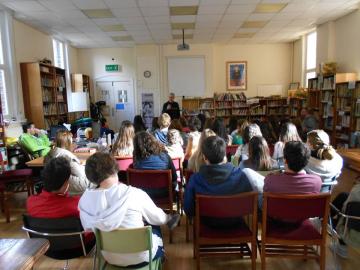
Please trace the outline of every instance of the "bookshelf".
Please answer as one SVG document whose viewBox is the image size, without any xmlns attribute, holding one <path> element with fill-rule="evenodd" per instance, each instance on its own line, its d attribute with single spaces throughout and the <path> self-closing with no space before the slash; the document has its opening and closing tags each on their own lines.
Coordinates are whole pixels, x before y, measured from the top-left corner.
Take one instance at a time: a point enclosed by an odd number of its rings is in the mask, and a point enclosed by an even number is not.
<svg viewBox="0 0 360 270">
<path fill-rule="evenodd" d="M 90 92 L 90 78 L 88 75 L 75 73 L 73 74 L 71 74 L 71 78 L 72 90 L 74 92 Z"/>
<path fill-rule="evenodd" d="M 270 98 L 266 98 L 266 104 L 267 108 L 266 113 L 267 115 L 280 116 L 285 116 L 289 117 L 289 107 L 288 100 L 287 98 L 279 97 L 272 97 Z"/>
<path fill-rule="evenodd" d="M 307 105 L 307 99 L 305 98 L 295 97 L 291 97 L 289 100 L 289 114 L 291 118 L 295 118 L 300 117 L 301 111 L 301 109 L 306 107 Z"/>
<path fill-rule="evenodd" d="M 333 132 L 334 128 L 334 123 L 335 101 L 335 80 L 336 76 L 334 75 L 323 76 L 321 87 L 320 85 L 320 96 L 319 109 L 320 123 L 320 127 L 329 133 Z"/>
<path fill-rule="evenodd" d="M 320 100 L 319 79 L 317 78 L 313 78 L 308 80 L 308 108 L 314 111 L 319 111 L 320 104 Z"/>
<path fill-rule="evenodd" d="M 33 122 L 37 128 L 49 129 L 51 125 L 56 125 L 60 122 L 68 122 L 67 91 L 66 86 L 65 71 L 66 70 L 49 65 L 36 62 L 32 63 L 22 63 L 20 64 L 25 112 L 26 120 Z"/>
</svg>

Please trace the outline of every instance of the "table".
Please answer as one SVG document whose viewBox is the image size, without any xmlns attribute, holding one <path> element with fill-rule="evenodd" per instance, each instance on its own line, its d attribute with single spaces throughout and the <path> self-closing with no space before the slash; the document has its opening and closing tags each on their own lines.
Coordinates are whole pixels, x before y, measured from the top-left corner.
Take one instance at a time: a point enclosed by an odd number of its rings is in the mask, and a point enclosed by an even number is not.
<svg viewBox="0 0 360 270">
<path fill-rule="evenodd" d="M 34 168 L 39 167 L 37 168 L 42 168 L 44 165 L 44 157 L 40 157 L 33 160 L 26 162 L 26 165 L 29 167 Z M 78 157 L 81 163 L 83 163 L 94 153 L 90 153 L 86 152 L 87 153 L 74 153 L 74 155 Z"/>
<path fill-rule="evenodd" d="M 37 261 L 48 249 L 50 245 L 49 241 L 46 239 L 32 239 L 0 239 L 0 269 L 24 270 L 31 269 Z"/>
<path fill-rule="evenodd" d="M 358 172 L 360 172 L 360 149 L 338 149 L 337 151 L 339 155 L 343 158 L 345 166 L 346 166 L 349 168 Z"/>
</svg>

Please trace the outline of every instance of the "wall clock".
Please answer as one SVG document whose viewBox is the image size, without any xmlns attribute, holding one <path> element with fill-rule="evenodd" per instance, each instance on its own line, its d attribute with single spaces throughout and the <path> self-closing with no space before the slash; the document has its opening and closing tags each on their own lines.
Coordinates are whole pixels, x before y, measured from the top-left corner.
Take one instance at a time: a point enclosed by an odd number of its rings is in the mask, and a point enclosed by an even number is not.
<svg viewBox="0 0 360 270">
<path fill-rule="evenodd" d="M 143 74 L 145 78 L 150 78 L 151 76 L 151 72 L 148 70 L 146 70 L 146 72 L 145 70 Z"/>
</svg>

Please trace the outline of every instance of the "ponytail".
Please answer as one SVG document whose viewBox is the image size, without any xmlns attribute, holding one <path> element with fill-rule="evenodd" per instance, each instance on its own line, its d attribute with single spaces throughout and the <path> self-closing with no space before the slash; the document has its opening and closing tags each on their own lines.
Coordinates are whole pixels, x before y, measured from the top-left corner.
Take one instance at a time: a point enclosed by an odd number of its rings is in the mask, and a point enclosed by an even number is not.
<svg viewBox="0 0 360 270">
<path fill-rule="evenodd" d="M 317 152 L 317 158 L 321 159 L 322 160 L 332 160 L 334 157 L 336 153 L 335 149 L 332 146 L 328 145 L 324 145 L 318 149 Z"/>
</svg>

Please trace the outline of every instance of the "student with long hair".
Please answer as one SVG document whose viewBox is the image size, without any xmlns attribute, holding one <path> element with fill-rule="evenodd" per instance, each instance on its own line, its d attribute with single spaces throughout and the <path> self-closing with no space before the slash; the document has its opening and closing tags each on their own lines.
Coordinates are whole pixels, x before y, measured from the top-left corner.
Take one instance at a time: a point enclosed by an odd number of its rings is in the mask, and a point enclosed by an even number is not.
<svg viewBox="0 0 360 270">
<path fill-rule="evenodd" d="M 195 151 L 197 149 L 201 133 L 200 131 L 201 129 L 201 122 L 199 118 L 198 117 L 194 117 L 190 119 L 189 124 L 190 131 L 189 135 L 188 142 L 185 152 L 185 159 L 189 159 L 191 156 Z"/>
<path fill-rule="evenodd" d="M 240 165 L 238 166 L 242 169 L 245 168 L 249 168 L 254 170 L 257 171 L 270 171 L 278 168 L 278 165 L 276 161 L 271 158 L 269 149 L 266 141 L 263 137 L 259 136 L 253 136 L 249 143 L 249 158 L 246 160 L 241 161 Z"/>
<path fill-rule="evenodd" d="M 307 133 L 307 144 L 311 151 L 311 155 L 308 163 L 305 169 L 307 173 L 319 175 L 323 182 L 331 182 L 332 180 L 340 175 L 343 165 L 343 161 L 340 155 L 336 151 L 330 144 L 330 140 L 328 135 L 325 131 L 321 130 L 314 130 Z M 328 191 L 328 188 L 322 188 L 322 191 Z"/>
<path fill-rule="evenodd" d="M 154 136 L 147 132 L 143 131 L 136 134 L 134 140 L 134 148 L 133 155 L 134 163 L 133 165 L 135 169 L 152 170 L 162 170 L 171 169 L 172 173 L 172 177 L 173 187 L 175 188 L 177 181 L 177 176 L 175 168 L 171 158 L 167 152 L 164 145 L 157 140 Z"/>
<path fill-rule="evenodd" d="M 181 138 L 180 132 L 176 129 L 169 129 L 167 136 L 168 143 L 169 144 L 164 147 L 171 158 L 181 158 L 181 162 L 185 161 L 184 160 L 183 141 L 182 136 Z"/>
<path fill-rule="evenodd" d="M 134 118 L 133 124 L 135 133 L 139 132 L 140 131 L 145 131 L 146 129 L 146 127 L 144 123 L 143 119 L 141 115 L 136 115 Z"/>
<path fill-rule="evenodd" d="M 225 141 L 227 145 L 231 145 L 232 143 L 232 137 L 229 135 L 228 135 L 224 121 L 222 118 L 216 118 L 214 122 L 213 121 L 212 129 L 217 135 Z"/>
<path fill-rule="evenodd" d="M 111 151 L 112 155 L 122 157 L 130 157 L 132 156 L 134 147 L 133 146 L 133 139 L 135 135 L 134 127 L 132 123 L 130 121 L 126 120 L 124 121 L 123 121 L 119 130 L 119 133 Z"/>
<path fill-rule="evenodd" d="M 232 144 L 235 145 L 242 145 L 243 143 L 243 133 L 245 129 L 249 124 L 249 122 L 248 121 L 243 119 L 239 119 L 237 123 L 237 129 L 236 129 L 231 133 L 232 139 Z"/>
<path fill-rule="evenodd" d="M 286 143 L 290 141 L 302 141 L 297 131 L 297 129 L 295 125 L 290 122 L 289 122 L 282 124 L 280 131 L 279 140 L 275 145 L 274 148 L 273 159 L 278 160 L 283 159 L 284 156 L 283 151 Z"/>
<path fill-rule="evenodd" d="M 72 153 L 73 149 L 72 138 L 72 132 L 65 130 L 61 130 L 57 132 L 55 140 L 55 146 L 48 154 L 45 158 L 45 164 L 47 164 L 51 159 L 59 157 L 64 157 L 70 161 L 71 172 L 69 180 L 69 194 L 82 194 L 87 188 L 91 186 L 91 185 L 85 174 L 84 166 L 82 166 L 80 160 Z"/>
<path fill-rule="evenodd" d="M 199 172 L 200 167 L 205 164 L 205 162 L 202 151 L 201 150 L 201 146 L 205 139 L 211 136 L 216 136 L 216 133 L 210 129 L 204 129 L 202 132 L 200 137 L 198 146 L 193 155 L 189 159 L 187 168 L 192 171 L 195 172 Z"/>
</svg>

